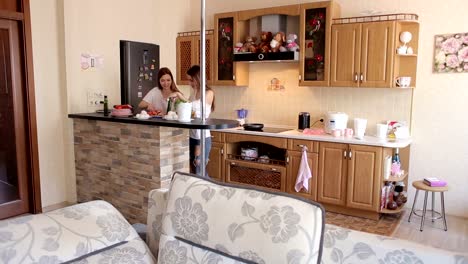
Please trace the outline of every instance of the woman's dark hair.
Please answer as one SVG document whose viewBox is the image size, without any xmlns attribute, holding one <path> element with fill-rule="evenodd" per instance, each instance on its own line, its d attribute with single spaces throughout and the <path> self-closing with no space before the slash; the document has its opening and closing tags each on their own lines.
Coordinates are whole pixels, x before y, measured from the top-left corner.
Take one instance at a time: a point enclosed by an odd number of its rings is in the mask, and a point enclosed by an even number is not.
<svg viewBox="0 0 468 264">
<path fill-rule="evenodd" d="M 192 65 L 187 71 L 187 75 L 191 76 L 193 81 L 194 81 L 197 83 L 197 87 L 201 88 L 199 87 L 201 86 L 200 75 L 200 66 L 198 65 Z M 211 105 L 211 111 L 213 112 L 215 109 L 215 96 L 213 88 L 212 90 L 207 84 L 206 86 L 206 91 L 213 91 L 213 101 Z"/>
<path fill-rule="evenodd" d="M 171 72 L 167 67 L 162 67 L 158 72 L 158 87 L 161 91 L 163 88 L 161 87 L 160 80 L 162 77 L 163 76 L 167 74 L 168 75 L 171 77 L 171 86 L 170 88 L 172 92 L 180 92 L 180 91 L 177 87 L 174 81 L 174 80 L 173 76 Z"/>
</svg>

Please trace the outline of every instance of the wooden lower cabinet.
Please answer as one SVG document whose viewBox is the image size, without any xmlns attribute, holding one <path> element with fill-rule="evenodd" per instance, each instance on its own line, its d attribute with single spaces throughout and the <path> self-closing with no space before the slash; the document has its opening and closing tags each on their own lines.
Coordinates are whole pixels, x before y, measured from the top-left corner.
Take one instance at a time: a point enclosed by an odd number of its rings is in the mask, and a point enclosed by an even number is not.
<svg viewBox="0 0 468 264">
<path fill-rule="evenodd" d="M 381 164 L 382 156 L 382 147 L 377 147 L 358 145 L 349 145 L 348 162 L 348 173 L 347 194 L 346 207 L 378 212 L 380 205 Z"/>
<path fill-rule="evenodd" d="M 350 208 L 379 212 L 381 172 L 382 148 L 369 146 L 357 145 L 353 145 L 321 142 L 319 149 L 319 170 L 320 168 L 318 183 L 318 201 L 329 204 L 344 206 Z"/>
<path fill-rule="evenodd" d="M 345 206 L 346 204 L 347 166 L 348 165 L 346 153 L 348 146 L 347 144 L 320 142 L 319 145 L 319 163 L 318 186 L 317 202 Z"/>
<path fill-rule="evenodd" d="M 302 157 L 302 152 L 298 151 L 288 151 L 289 163 L 287 167 L 287 172 L 286 191 L 291 194 L 297 195 L 317 202 L 317 190 L 318 168 L 318 153 L 307 153 L 307 157 L 308 163 L 312 173 L 312 177 L 309 181 L 309 190 L 302 189 L 297 193 L 295 189 L 295 185 Z"/>
<path fill-rule="evenodd" d="M 207 165 L 207 170 L 208 174 L 212 179 L 220 181 L 224 181 L 224 143 L 216 142 L 212 142 L 211 150 L 210 152 L 209 161 Z"/>
</svg>

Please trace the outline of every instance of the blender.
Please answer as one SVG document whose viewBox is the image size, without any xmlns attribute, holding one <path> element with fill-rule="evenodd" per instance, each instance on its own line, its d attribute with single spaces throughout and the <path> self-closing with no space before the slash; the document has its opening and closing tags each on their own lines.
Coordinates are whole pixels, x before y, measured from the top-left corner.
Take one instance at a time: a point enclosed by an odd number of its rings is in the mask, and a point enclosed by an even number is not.
<svg viewBox="0 0 468 264">
<path fill-rule="evenodd" d="M 249 110 L 243 108 L 235 110 L 237 113 L 237 121 L 238 121 L 240 126 L 243 126 L 245 124 L 245 120 L 247 116 L 248 112 L 248 111 Z"/>
</svg>

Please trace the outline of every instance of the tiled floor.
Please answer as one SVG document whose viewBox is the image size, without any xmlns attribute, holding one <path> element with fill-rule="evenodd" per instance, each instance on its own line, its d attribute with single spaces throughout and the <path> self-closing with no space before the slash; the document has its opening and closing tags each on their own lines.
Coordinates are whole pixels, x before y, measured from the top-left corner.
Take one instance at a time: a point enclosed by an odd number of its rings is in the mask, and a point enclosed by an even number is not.
<svg viewBox="0 0 468 264">
<path fill-rule="evenodd" d="M 408 209 L 403 216 L 398 227 L 396 229 L 393 235 L 395 237 L 413 241 L 422 244 L 453 251 L 468 253 L 468 219 L 454 216 L 447 216 L 448 231 L 444 231 L 443 223 L 442 220 L 437 220 L 433 223 L 431 220 L 426 218 L 425 224 L 422 232 L 419 230 L 421 218 L 412 216 L 410 224 L 408 220 L 410 209 Z"/>
</svg>

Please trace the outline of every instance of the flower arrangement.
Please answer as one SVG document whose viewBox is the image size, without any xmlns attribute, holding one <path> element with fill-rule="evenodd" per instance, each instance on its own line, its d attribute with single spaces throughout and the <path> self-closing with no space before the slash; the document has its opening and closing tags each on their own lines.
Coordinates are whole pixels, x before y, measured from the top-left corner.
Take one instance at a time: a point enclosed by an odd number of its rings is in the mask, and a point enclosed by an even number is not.
<svg viewBox="0 0 468 264">
<path fill-rule="evenodd" d="M 468 33 L 457 33 L 459 34 L 436 35 L 435 38 L 435 49 L 434 68 L 434 72 L 440 73 L 443 72 L 468 72 Z"/>
</svg>

